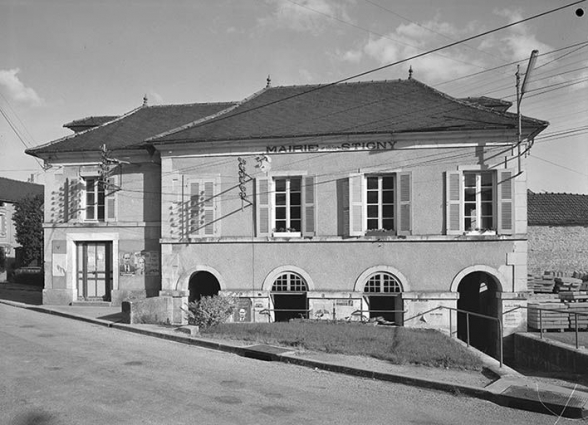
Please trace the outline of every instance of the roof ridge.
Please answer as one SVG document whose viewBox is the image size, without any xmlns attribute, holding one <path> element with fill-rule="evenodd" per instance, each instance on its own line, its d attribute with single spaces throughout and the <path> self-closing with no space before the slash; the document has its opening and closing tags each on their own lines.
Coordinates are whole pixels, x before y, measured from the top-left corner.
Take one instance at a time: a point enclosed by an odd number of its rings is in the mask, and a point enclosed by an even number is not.
<svg viewBox="0 0 588 425">
<path fill-rule="evenodd" d="M 272 87 L 264 87 L 264 88 L 243 99 L 232 104 L 233 105 L 216 113 L 196 120 L 184 125 L 150 137 L 144 140 L 144 142 L 149 142 L 155 139 L 171 135 L 196 126 L 205 122 L 213 120 L 232 111 L 240 106 L 262 94 L 264 92 L 272 89 Z"/>
<path fill-rule="evenodd" d="M 166 104 L 152 105 L 142 106 L 142 108 L 152 108 L 173 107 L 186 107 L 200 105 L 222 105 L 224 104 L 231 105 L 237 102 L 235 101 L 225 101 L 223 102 L 194 102 L 190 103 L 174 104 Z"/>
</svg>

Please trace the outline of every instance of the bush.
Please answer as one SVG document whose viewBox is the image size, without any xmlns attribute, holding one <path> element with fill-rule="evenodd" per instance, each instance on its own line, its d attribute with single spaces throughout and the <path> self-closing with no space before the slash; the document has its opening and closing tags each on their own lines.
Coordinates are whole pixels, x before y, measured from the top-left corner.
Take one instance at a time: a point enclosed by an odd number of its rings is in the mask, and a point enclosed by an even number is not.
<svg viewBox="0 0 588 425">
<path fill-rule="evenodd" d="M 233 313 L 236 307 L 236 303 L 235 298 L 223 296 L 204 296 L 198 301 L 192 302 L 188 304 L 188 323 L 191 325 L 196 325 L 204 329 L 225 322 Z"/>
<path fill-rule="evenodd" d="M 34 286 L 40 287 L 44 287 L 44 274 L 41 272 L 17 272 L 20 270 L 16 268 L 15 273 L 11 274 L 10 281 L 16 283 Z"/>
</svg>

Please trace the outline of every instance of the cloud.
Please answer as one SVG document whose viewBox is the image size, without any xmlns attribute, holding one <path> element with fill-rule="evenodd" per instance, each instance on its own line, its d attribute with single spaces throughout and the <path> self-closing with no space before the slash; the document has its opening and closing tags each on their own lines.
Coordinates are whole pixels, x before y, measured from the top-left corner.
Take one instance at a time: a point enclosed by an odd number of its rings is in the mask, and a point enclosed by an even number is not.
<svg viewBox="0 0 588 425">
<path fill-rule="evenodd" d="M 414 23 L 400 25 L 392 32 L 387 34 L 383 37 L 372 36 L 357 48 L 338 54 L 340 60 L 353 63 L 359 63 L 365 57 L 373 59 L 380 65 L 386 65 L 430 50 L 440 45 L 441 33 L 446 39 L 447 43 L 464 37 L 472 33 L 474 26 L 470 24 L 463 28 L 458 28 L 449 23 L 440 21 L 436 17 L 435 20 L 425 22 L 421 25 Z M 413 68 L 415 78 L 431 83 L 454 78 L 480 70 L 481 61 L 477 59 L 463 47 L 444 50 L 438 54 L 431 54 L 411 61 L 402 68 L 402 75 L 406 77 L 409 64 Z"/>
<path fill-rule="evenodd" d="M 40 106 L 44 103 L 43 99 L 38 96 L 34 89 L 25 86 L 20 80 L 17 75 L 20 71 L 17 67 L 16 69 L 4 70 L 0 70 L 0 87 L 7 95 L 13 101 L 23 104 L 34 106 Z"/>
<path fill-rule="evenodd" d="M 258 19 L 259 26 L 275 29 L 287 29 L 299 32 L 309 32 L 314 35 L 322 33 L 331 23 L 333 17 L 346 21 L 351 21 L 346 11 L 346 3 L 336 0 L 298 0 L 295 2 L 290 2 L 286 0 L 270 0 L 269 3 L 275 7 L 272 16 Z"/>
<path fill-rule="evenodd" d="M 502 55 L 509 60 L 515 61 L 527 59 L 533 50 L 538 50 L 541 54 L 554 49 L 552 47 L 537 40 L 536 35 L 532 33 L 529 27 L 526 23 L 522 23 L 509 28 L 507 34 L 500 39 L 499 48 Z M 523 19 L 522 13 L 518 10 L 503 9 L 501 10 L 495 10 L 494 13 L 508 19 L 509 24 Z"/>
</svg>

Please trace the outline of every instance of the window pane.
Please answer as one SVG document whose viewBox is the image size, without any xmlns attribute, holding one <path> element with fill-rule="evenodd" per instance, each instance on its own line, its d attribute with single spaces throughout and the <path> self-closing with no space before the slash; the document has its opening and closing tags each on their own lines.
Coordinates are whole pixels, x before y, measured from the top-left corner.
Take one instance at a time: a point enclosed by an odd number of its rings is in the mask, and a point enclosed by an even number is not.
<svg viewBox="0 0 588 425">
<path fill-rule="evenodd" d="M 290 191 L 293 192 L 300 192 L 301 190 L 301 179 L 299 178 L 291 178 L 290 181 Z"/>
<path fill-rule="evenodd" d="M 391 176 L 385 176 L 387 177 L 382 177 L 382 188 L 386 190 L 387 189 L 394 189 L 394 178 Z"/>
<path fill-rule="evenodd" d="M 383 195 L 383 199 L 382 202 L 386 204 L 393 204 L 394 202 L 394 191 L 385 191 L 381 194 Z"/>
<path fill-rule="evenodd" d="M 86 208 L 86 218 L 87 220 L 91 220 L 95 219 L 94 212 L 94 207 L 92 206 Z"/>
<path fill-rule="evenodd" d="M 493 217 L 482 217 L 482 224 L 481 228 L 486 229 L 494 229 L 494 222 Z"/>
<path fill-rule="evenodd" d="M 371 218 L 377 218 L 378 216 L 378 206 L 376 205 L 369 205 L 367 208 L 367 216 Z"/>
<path fill-rule="evenodd" d="M 295 230 L 296 231 L 301 231 L 301 220 L 291 220 L 290 223 L 290 228 Z"/>
<path fill-rule="evenodd" d="M 383 217 L 386 218 L 393 218 L 394 216 L 394 206 L 390 205 L 384 205 L 382 209 Z"/>
<path fill-rule="evenodd" d="M 476 192 L 475 188 L 466 188 L 465 191 L 465 199 L 463 199 L 467 202 L 470 201 L 475 201 L 476 197 Z"/>
<path fill-rule="evenodd" d="M 301 208 L 299 207 L 291 207 L 290 210 L 290 215 L 291 219 L 300 219 L 301 217 Z"/>
<path fill-rule="evenodd" d="M 105 216 L 105 209 L 104 205 L 99 205 L 98 208 L 98 215 L 97 219 L 100 220 L 104 220 Z"/>
<path fill-rule="evenodd" d="M 367 229 L 370 230 L 376 230 L 379 228 L 377 219 L 368 219 L 367 222 Z"/>
<path fill-rule="evenodd" d="M 275 182 L 275 191 L 278 192 L 284 192 L 286 189 L 286 180 L 284 179 L 276 179 Z"/>
<path fill-rule="evenodd" d="M 393 230 L 394 228 L 394 219 L 384 219 L 383 222 L 383 229 L 388 230 Z"/>
<path fill-rule="evenodd" d="M 286 208 L 284 207 L 280 207 L 275 209 L 276 219 L 286 219 Z"/>
<path fill-rule="evenodd" d="M 493 204 L 491 203 L 485 202 L 481 204 L 482 210 L 482 215 L 487 216 L 492 216 L 493 212 Z"/>
<path fill-rule="evenodd" d="M 286 194 L 284 193 L 276 193 L 275 200 L 276 198 L 276 205 L 286 205 Z"/>
<path fill-rule="evenodd" d="M 276 220 L 275 227 L 276 227 L 276 231 L 280 232 L 281 231 L 286 231 L 287 226 L 285 220 Z"/>
<path fill-rule="evenodd" d="M 475 229 L 475 219 L 473 220 L 469 217 L 465 217 L 464 222 L 464 226 L 465 230 L 469 231 Z"/>
<path fill-rule="evenodd" d="M 368 177 L 367 180 L 367 188 L 370 189 L 377 189 L 378 187 L 378 178 L 376 177 Z"/>
<path fill-rule="evenodd" d="M 464 183 L 466 187 L 475 187 L 476 185 L 476 174 L 471 174 L 468 173 L 464 174 Z"/>
<path fill-rule="evenodd" d="M 367 203 L 370 204 L 377 204 L 378 202 L 378 192 L 376 191 L 368 191 L 367 194 Z"/>
<path fill-rule="evenodd" d="M 491 173 L 487 173 L 487 172 L 481 174 L 481 182 L 482 186 L 492 186 L 493 182 L 493 174 Z"/>
<path fill-rule="evenodd" d="M 492 188 L 482 188 L 481 191 L 481 200 L 484 201 L 492 201 L 493 199 L 493 192 Z"/>
<path fill-rule="evenodd" d="M 290 198 L 290 205 L 295 206 L 300 206 L 301 204 L 301 194 L 299 193 L 291 193 Z"/>
</svg>

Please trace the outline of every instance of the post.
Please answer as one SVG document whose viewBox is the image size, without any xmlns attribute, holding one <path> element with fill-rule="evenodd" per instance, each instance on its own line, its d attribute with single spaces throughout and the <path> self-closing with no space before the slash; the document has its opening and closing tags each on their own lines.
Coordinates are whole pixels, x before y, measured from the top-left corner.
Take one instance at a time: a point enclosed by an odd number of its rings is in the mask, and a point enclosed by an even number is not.
<svg viewBox="0 0 588 425">
<path fill-rule="evenodd" d="M 469 316 L 470 316 L 469 312 L 466 312 L 466 324 L 467 342 L 467 346 L 470 347 L 470 336 L 469 327 L 470 329 L 469 322 Z"/>
<path fill-rule="evenodd" d="M 578 332 L 578 313 L 574 312 L 575 324 L 575 348 L 577 349 L 579 348 L 579 344 L 578 337 L 579 337 Z"/>
<path fill-rule="evenodd" d="M 539 322 L 540 338 L 543 339 L 543 335 L 542 318 L 542 309 L 538 307 L 539 315 Z"/>
</svg>

